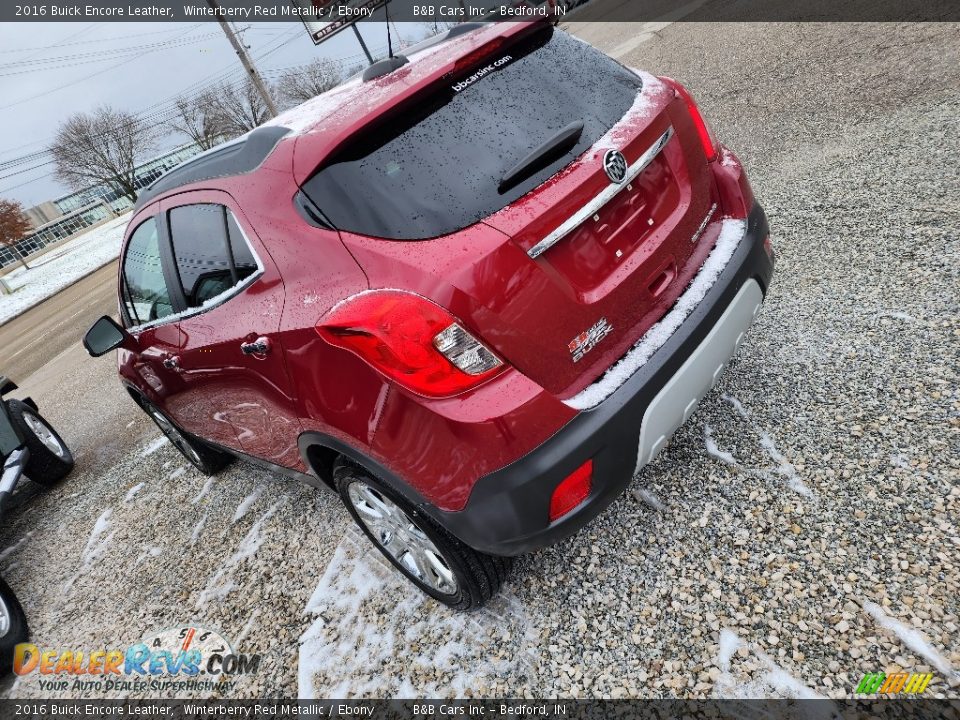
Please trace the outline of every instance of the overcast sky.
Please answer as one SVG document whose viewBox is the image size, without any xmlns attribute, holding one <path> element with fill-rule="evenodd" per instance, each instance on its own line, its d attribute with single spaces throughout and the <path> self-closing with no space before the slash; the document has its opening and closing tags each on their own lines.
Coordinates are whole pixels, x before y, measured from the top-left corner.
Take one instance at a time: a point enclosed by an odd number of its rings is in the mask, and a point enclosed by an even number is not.
<svg viewBox="0 0 960 720">
<path fill-rule="evenodd" d="M 0 197 L 18 199 L 26 208 L 70 191 L 55 179 L 49 155 L 26 159 L 11 168 L 4 163 L 45 150 L 65 117 L 105 104 L 146 116 L 168 109 L 178 94 L 193 92 L 200 86 L 221 79 L 237 80 L 244 76 L 242 67 L 218 23 L 0 23 Z M 260 71 L 268 79 L 275 77 L 278 70 L 302 64 L 318 56 L 341 59 L 347 67 L 363 62 L 365 57 L 352 31 L 347 30 L 316 47 L 300 23 L 237 23 Z M 361 31 L 374 56 L 387 54 L 384 23 L 361 23 Z M 403 40 L 410 41 L 423 37 L 429 31 L 422 24 L 394 23 Z M 165 150 L 187 140 L 169 135 L 158 150 Z"/>
</svg>

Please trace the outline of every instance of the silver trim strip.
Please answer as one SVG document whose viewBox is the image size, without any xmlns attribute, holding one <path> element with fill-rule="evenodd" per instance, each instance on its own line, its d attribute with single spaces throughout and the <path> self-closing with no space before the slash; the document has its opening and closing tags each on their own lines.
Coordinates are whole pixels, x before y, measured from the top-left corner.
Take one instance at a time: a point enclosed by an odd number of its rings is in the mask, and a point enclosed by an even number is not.
<svg viewBox="0 0 960 720">
<path fill-rule="evenodd" d="M 611 184 L 597 195 L 549 235 L 527 251 L 528 257 L 535 259 L 576 229 L 589 218 L 595 214 L 615 197 L 644 170 L 657 156 L 674 134 L 674 130 L 671 125 L 656 142 L 642 154 L 634 164 L 630 166 L 624 179 L 620 184 Z"/>
</svg>

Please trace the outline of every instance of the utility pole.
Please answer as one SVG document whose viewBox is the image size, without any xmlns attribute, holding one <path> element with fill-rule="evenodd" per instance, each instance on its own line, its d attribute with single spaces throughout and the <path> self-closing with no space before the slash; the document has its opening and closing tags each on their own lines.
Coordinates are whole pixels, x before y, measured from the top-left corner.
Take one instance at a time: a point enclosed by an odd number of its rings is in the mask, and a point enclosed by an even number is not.
<svg viewBox="0 0 960 720">
<path fill-rule="evenodd" d="M 252 60 L 247 53 L 245 48 L 237 38 L 227 22 L 220 6 L 218 0 L 207 0 L 208 5 L 216 12 L 218 22 L 233 47 L 250 78 L 267 107 L 271 117 L 277 116 L 278 112 L 270 93 L 259 74 Z"/>
</svg>

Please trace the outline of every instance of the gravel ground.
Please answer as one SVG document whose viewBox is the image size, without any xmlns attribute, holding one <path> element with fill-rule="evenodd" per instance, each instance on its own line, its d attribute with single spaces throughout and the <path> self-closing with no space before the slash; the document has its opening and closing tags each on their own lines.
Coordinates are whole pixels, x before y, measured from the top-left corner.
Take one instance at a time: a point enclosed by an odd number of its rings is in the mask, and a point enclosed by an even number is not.
<svg viewBox="0 0 960 720">
<path fill-rule="evenodd" d="M 238 463 L 210 484 L 186 465 L 117 389 L 109 361 L 90 362 L 73 349 L 23 383 L 58 424 L 78 451 L 78 469 L 68 482 L 45 493 L 26 486 L 1 537 L 3 575 L 25 600 L 36 644 L 67 648 L 125 647 L 150 631 L 191 621 L 222 630 L 240 650 L 264 655 L 260 670 L 223 693 L 243 696 L 532 695 L 592 697 L 846 697 L 866 671 L 934 672 L 927 695 L 960 697 L 960 437 L 959 174 L 955 134 L 960 107 L 960 33 L 956 26 L 671 25 L 625 56 L 629 64 L 676 77 L 693 89 L 719 136 L 742 156 L 771 219 L 778 256 L 777 276 L 757 325 L 718 387 L 663 453 L 604 515 L 572 540 L 521 559 L 505 591 L 484 611 L 457 616 L 410 590 L 367 548 L 334 497 Z M 14 697 L 46 696 L 34 674 L 4 688 Z"/>
</svg>

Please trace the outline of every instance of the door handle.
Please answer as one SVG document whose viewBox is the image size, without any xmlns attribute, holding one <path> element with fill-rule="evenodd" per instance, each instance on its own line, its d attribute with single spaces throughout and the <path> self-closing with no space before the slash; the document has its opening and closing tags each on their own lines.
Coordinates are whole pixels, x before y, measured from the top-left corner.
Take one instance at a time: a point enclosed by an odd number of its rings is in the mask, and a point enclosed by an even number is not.
<svg viewBox="0 0 960 720">
<path fill-rule="evenodd" d="M 259 337 L 254 341 L 241 343 L 240 348 L 244 355 L 265 355 L 270 352 L 271 347 L 271 343 L 269 339 L 265 337 Z"/>
<path fill-rule="evenodd" d="M 180 369 L 178 356 L 167 356 L 162 362 L 164 367 L 169 370 L 175 370 L 175 371 Z"/>
</svg>

